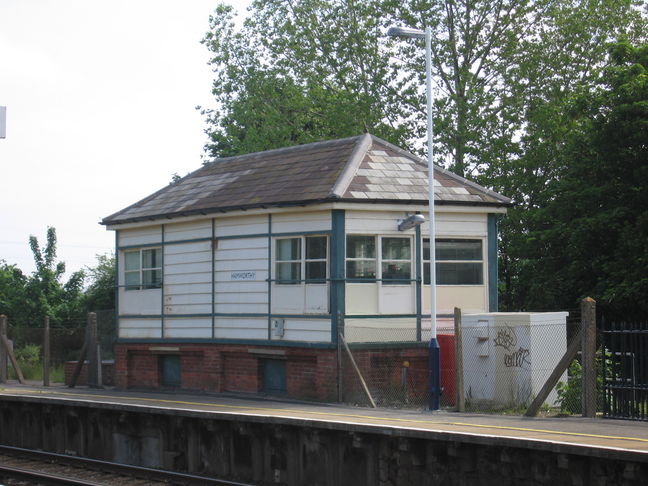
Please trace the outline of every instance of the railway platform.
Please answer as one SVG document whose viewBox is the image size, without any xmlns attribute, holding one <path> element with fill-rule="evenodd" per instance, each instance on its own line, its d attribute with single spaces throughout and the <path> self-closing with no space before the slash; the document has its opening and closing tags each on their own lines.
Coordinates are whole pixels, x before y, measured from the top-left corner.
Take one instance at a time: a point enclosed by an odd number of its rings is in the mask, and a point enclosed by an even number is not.
<svg viewBox="0 0 648 486">
<path fill-rule="evenodd" d="M 61 447 L 78 455 L 90 453 L 91 434 L 99 434 L 112 450 L 116 460 L 135 458 L 145 466 L 161 467 L 169 465 L 194 472 L 210 472 L 215 464 L 209 464 L 210 448 L 231 449 L 230 456 L 219 466 L 226 476 L 279 484 L 379 484 L 387 463 L 409 464 L 406 469 L 408 475 L 421 478 L 470 477 L 487 462 L 497 463 L 496 470 L 515 477 L 533 479 L 529 484 L 616 484 L 620 477 L 627 484 L 645 484 L 648 479 L 648 424 L 630 421 L 575 417 L 553 418 L 531 418 L 463 413 L 359 408 L 334 404 L 308 403 L 253 396 L 170 393 L 12 384 L 0 385 L 0 407 L 5 411 L 28 407 L 43 421 L 52 421 L 58 410 L 69 419 L 59 429 L 59 435 L 70 436 L 70 429 L 83 430 L 83 440 L 71 437 Z M 336 469 L 337 473 L 318 471 L 313 462 L 319 457 L 327 469 Z M 11 425 L 5 420 L 0 427 L 0 439 L 10 431 Z M 212 442 L 214 436 L 203 431 L 212 431 L 226 438 L 216 446 Z M 111 433 L 93 432 L 93 424 L 103 424 Z M 576 478 L 590 475 L 599 482 L 580 482 Z M 353 464 L 365 473 L 357 477 L 349 471 Z M 204 459 L 181 458 L 183 449 L 194 451 L 185 455 Z M 17 422 L 25 423 L 25 416 L 18 413 L 13 416 Z M 40 430 L 37 424 L 27 424 L 25 429 Z M 71 416 L 80 423 L 71 427 Z M 492 473 L 493 484 L 501 484 Z M 452 459 L 452 468 L 443 462 Z"/>
</svg>

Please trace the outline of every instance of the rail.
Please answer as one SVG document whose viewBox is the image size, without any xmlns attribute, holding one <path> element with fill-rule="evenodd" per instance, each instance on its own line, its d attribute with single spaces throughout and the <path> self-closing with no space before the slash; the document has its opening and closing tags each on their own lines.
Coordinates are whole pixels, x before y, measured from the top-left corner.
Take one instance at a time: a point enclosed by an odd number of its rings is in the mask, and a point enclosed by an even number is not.
<svg viewBox="0 0 648 486">
<path fill-rule="evenodd" d="M 155 469 L 84 458 L 8 446 L 0 446 L 0 455 L 29 460 L 39 463 L 58 464 L 78 469 L 117 475 L 140 480 L 157 481 L 163 484 L 168 484 L 188 486 L 198 485 L 231 486 L 258 486 L 251 483 L 244 483 L 165 470 Z M 65 475 L 58 472 L 51 472 L 34 469 L 24 466 L 18 467 L 14 465 L 0 464 L 0 477 L 8 477 L 30 481 L 49 486 L 67 485 L 90 486 L 102 486 L 108 483 L 94 480 L 75 477 L 75 474 Z"/>
</svg>

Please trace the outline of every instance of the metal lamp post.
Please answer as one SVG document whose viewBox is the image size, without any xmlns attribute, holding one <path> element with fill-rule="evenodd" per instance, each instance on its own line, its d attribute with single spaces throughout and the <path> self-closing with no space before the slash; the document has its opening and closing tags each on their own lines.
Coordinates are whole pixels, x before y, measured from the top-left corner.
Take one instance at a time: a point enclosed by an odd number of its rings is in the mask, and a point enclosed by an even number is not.
<svg viewBox="0 0 648 486">
<path fill-rule="evenodd" d="M 427 112 L 428 180 L 429 214 L 430 256 L 430 274 L 431 300 L 430 304 L 431 324 L 431 336 L 429 346 L 429 379 L 430 395 L 429 406 L 430 410 L 439 410 L 440 406 L 441 385 L 440 376 L 440 349 L 437 338 L 436 313 L 436 267 L 434 197 L 433 148 L 432 94 L 431 71 L 431 27 L 426 27 L 425 31 L 410 28 L 392 27 L 387 32 L 387 36 L 420 39 L 425 39 L 426 85 Z"/>
</svg>

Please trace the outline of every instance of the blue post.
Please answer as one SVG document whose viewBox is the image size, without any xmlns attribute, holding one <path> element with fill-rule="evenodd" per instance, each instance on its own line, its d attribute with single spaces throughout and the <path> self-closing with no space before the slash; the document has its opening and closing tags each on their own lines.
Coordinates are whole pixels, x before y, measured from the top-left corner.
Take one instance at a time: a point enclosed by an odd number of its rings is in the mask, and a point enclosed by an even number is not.
<svg viewBox="0 0 648 486">
<path fill-rule="evenodd" d="M 440 409 L 441 386 L 440 363 L 440 349 L 438 341 L 436 337 L 430 339 L 429 348 L 429 388 L 430 394 L 429 403 L 429 407 L 432 411 Z"/>
</svg>

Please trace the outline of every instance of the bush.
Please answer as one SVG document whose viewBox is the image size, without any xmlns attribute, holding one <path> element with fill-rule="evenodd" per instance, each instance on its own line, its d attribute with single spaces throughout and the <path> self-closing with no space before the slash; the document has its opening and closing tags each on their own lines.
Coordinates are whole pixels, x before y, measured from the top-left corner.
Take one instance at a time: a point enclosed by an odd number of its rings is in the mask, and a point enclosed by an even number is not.
<svg viewBox="0 0 648 486">
<path fill-rule="evenodd" d="M 41 357 L 41 353 L 42 347 L 38 345 L 29 344 L 14 350 L 14 355 L 22 372 L 23 376 L 26 380 L 43 380 L 43 365 Z M 64 382 L 64 364 L 50 367 L 50 382 Z M 11 366 L 9 372 L 9 378 L 13 379 L 17 379 L 15 371 Z"/>
<path fill-rule="evenodd" d="M 560 404 L 561 411 L 572 414 L 582 414 L 582 366 L 578 360 L 573 360 L 568 369 L 568 378 L 567 383 L 560 382 L 555 386 L 558 396 L 557 402 Z M 596 402 L 597 410 L 602 410 L 604 397 L 603 394 L 603 381 L 601 352 L 600 348 L 596 354 Z M 608 375 L 611 373 L 609 364 L 606 368 Z M 605 359 L 609 359 L 609 354 Z"/>
</svg>

